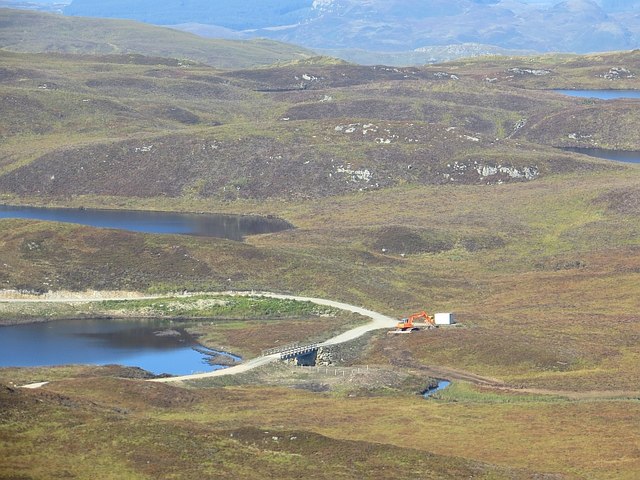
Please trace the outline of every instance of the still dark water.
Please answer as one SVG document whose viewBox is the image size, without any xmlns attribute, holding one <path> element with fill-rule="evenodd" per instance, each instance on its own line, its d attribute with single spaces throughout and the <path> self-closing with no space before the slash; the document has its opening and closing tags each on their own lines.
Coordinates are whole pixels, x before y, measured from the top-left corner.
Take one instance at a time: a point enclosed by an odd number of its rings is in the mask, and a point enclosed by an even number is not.
<svg viewBox="0 0 640 480">
<path fill-rule="evenodd" d="M 198 345 L 195 338 L 182 330 L 175 329 L 164 320 L 129 320 L 64 320 L 4 327 L 0 327 L 0 367 L 19 367 L 46 366 L 70 364 L 84 364 L 97 365 L 116 364 L 128 366 L 136 366 L 156 374 L 166 373 L 174 375 L 181 375 L 214 370 L 223 367 L 210 365 L 207 360 L 213 355 L 222 353 L 206 349 Z M 238 361 L 239 357 L 228 355 Z"/>
<path fill-rule="evenodd" d="M 32 219 L 73 223 L 97 227 L 121 229 L 138 232 L 168 234 L 183 234 L 224 238 L 232 240 L 240 240 L 247 235 L 271 233 L 293 228 L 291 224 L 281 219 L 257 216 L 200 214 L 190 214 L 158 212 L 115 210 L 23 207 L 0 205 L 0 218 Z"/>
<path fill-rule="evenodd" d="M 605 100 L 622 99 L 624 98 L 629 99 L 640 99 L 640 90 L 552 90 L 558 93 L 570 96 L 585 98 L 593 98 Z"/>
<path fill-rule="evenodd" d="M 574 152 L 599 158 L 609 160 L 631 163 L 636 163 L 640 164 L 640 151 L 621 151 L 592 148 L 588 148 L 567 147 L 562 149 L 562 150 Z"/>
</svg>

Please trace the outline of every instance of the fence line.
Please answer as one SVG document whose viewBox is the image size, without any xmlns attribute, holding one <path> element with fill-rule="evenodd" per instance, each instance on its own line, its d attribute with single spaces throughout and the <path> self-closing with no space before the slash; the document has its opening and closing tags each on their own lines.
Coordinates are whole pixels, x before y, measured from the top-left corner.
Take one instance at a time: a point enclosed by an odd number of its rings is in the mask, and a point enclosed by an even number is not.
<svg viewBox="0 0 640 480">
<path fill-rule="evenodd" d="M 352 376 L 360 374 L 366 374 L 369 370 L 369 365 L 356 367 L 344 367 L 322 366 L 290 365 L 294 370 L 298 369 L 310 371 L 310 373 L 316 373 L 321 375 L 330 376 L 338 376 L 341 374 L 344 378 L 348 372 Z"/>
</svg>

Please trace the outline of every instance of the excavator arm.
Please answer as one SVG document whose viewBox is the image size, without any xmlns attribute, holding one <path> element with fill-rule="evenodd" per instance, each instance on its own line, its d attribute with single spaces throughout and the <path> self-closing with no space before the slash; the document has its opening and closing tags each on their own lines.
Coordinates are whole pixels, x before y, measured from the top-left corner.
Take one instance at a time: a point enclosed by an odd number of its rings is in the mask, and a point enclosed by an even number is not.
<svg viewBox="0 0 640 480">
<path fill-rule="evenodd" d="M 420 318 L 424 318 L 425 322 L 426 323 L 435 326 L 435 322 L 432 316 L 429 316 L 425 311 L 421 311 L 421 312 L 414 314 L 409 317 L 408 316 L 408 321 L 413 324 L 414 321 Z"/>
<path fill-rule="evenodd" d="M 406 331 L 410 331 L 418 328 L 414 326 L 414 321 L 423 318 L 425 322 L 429 325 L 435 326 L 434 318 L 430 316 L 424 311 L 420 312 L 412 315 L 407 318 L 402 319 L 402 321 L 397 324 L 397 330 L 405 332 Z"/>
</svg>

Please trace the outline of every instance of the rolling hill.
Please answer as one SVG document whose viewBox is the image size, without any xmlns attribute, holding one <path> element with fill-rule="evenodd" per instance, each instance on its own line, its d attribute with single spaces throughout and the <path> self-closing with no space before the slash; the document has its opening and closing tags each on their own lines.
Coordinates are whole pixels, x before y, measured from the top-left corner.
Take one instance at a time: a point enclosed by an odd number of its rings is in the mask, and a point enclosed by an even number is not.
<svg viewBox="0 0 640 480">
<path fill-rule="evenodd" d="M 594 146 L 631 150 L 639 148 L 637 136 L 626 126 L 639 120 L 635 101 L 595 104 L 538 89 L 571 85 L 611 85 L 605 75 L 615 64 L 634 72 L 640 67 L 637 53 L 604 55 L 596 57 L 550 57 L 458 63 L 426 68 L 367 67 L 332 63 L 303 63 L 277 67 L 221 72 L 208 66 L 134 55 L 86 56 L 3 53 L 2 87 L 4 116 L 0 122 L 5 154 L 0 163 L 0 192 L 21 197 L 63 198 L 82 195 L 158 198 L 162 197 L 216 199 L 316 198 L 361 191 L 379 190 L 404 184 L 429 185 L 519 182 L 564 172 L 615 167 L 552 148 Z M 632 89 L 637 83 L 637 76 L 617 80 L 616 86 Z"/>
<path fill-rule="evenodd" d="M 7 51 L 24 52 L 49 52 L 96 55 L 119 54 L 143 54 L 149 56 L 166 57 L 203 63 L 220 68 L 243 68 L 307 58 L 314 55 L 310 50 L 266 39 L 244 40 L 218 40 L 206 39 L 185 32 L 124 20 L 110 20 L 79 18 L 22 10 L 0 9 L 0 48 Z"/>
<path fill-rule="evenodd" d="M 399 318 L 417 310 L 455 312 L 460 325 L 399 335 L 374 333 L 335 352 L 332 368 L 304 369 L 282 364 L 237 376 L 172 386 L 144 382 L 145 373 L 115 366 L 0 369 L 0 477 L 245 478 L 419 478 L 636 478 L 638 470 L 640 298 L 640 171 L 637 166 L 604 161 L 556 148 L 569 146 L 640 150 L 638 101 L 573 98 L 551 91 L 556 88 L 639 89 L 640 55 L 635 51 L 584 56 L 564 55 L 483 58 L 417 68 L 350 65 L 327 58 L 303 57 L 271 66 L 224 69 L 199 62 L 157 56 L 157 45 L 141 44 L 139 53 L 51 53 L 33 28 L 23 42 L 47 53 L 0 52 L 0 202 L 75 207 L 264 214 L 284 218 L 297 228 L 236 241 L 181 235 L 148 234 L 31 220 L 0 219 L 0 289 L 37 294 L 47 291 L 122 290 L 165 293 L 191 291 L 262 290 L 330 298 L 372 308 Z M 197 328 L 204 345 L 228 352 L 258 336 L 261 342 L 308 341 L 302 323 L 324 323 L 324 318 L 279 318 L 276 310 L 267 318 L 171 319 L 176 328 Z M 26 318 L 50 319 L 72 311 L 67 305 L 42 303 L 0 308 L 0 319 L 11 319 L 17 307 Z M 454 379 L 452 386 L 428 400 L 416 394 L 435 376 Z M 15 386 L 45 380 L 53 382 L 33 392 Z M 132 315 L 126 303 L 114 302 L 114 316 Z M 77 305 L 78 316 L 93 314 L 89 306 Z"/>
</svg>

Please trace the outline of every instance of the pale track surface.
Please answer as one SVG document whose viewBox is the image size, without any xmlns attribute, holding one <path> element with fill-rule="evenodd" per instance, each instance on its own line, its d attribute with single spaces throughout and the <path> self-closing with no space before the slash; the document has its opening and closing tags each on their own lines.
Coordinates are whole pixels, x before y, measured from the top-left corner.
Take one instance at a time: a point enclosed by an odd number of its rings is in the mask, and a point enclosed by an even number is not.
<svg viewBox="0 0 640 480">
<path fill-rule="evenodd" d="M 360 314 L 373 320 L 367 324 L 352 329 L 318 344 L 322 347 L 346 342 L 356 339 L 369 332 L 374 330 L 394 328 L 398 322 L 391 317 L 360 307 L 340 302 L 320 298 L 277 294 L 266 292 L 222 292 L 221 295 L 240 296 L 259 296 L 278 299 L 283 299 L 310 302 Z M 171 377 L 149 380 L 153 382 L 165 383 L 214 377 L 243 373 L 255 368 L 279 360 L 279 353 L 255 358 L 239 365 L 228 368 L 202 373 L 183 376 Z"/>
<path fill-rule="evenodd" d="M 352 329 L 334 337 L 320 344 L 320 346 L 328 346 L 351 341 L 373 330 L 394 328 L 397 322 L 394 318 L 357 306 L 335 301 L 319 298 L 250 291 L 244 292 L 228 291 L 219 293 L 215 295 L 232 296 L 255 296 L 309 302 L 342 310 L 353 312 L 371 318 L 369 323 Z M 147 296 L 132 292 L 58 292 L 53 294 L 35 295 L 24 295 L 14 291 L 0 291 L 0 303 L 88 303 L 92 302 L 155 299 L 171 297 L 187 297 L 199 294 L 193 293 L 181 295 L 155 295 Z M 214 371 L 196 374 L 155 379 L 149 381 L 163 383 L 175 382 L 243 373 L 258 367 L 279 360 L 279 353 L 255 358 L 235 366 Z M 39 388 L 40 384 L 29 385 L 28 388 Z"/>
<path fill-rule="evenodd" d="M 428 366 L 419 368 L 421 372 L 430 377 L 464 381 L 494 390 L 512 393 L 518 393 L 536 395 L 548 395 L 562 397 L 574 400 L 595 400 L 618 399 L 640 399 L 640 391 L 616 390 L 594 390 L 586 391 L 556 390 L 540 388 L 511 386 L 495 378 L 481 376 L 465 371 L 447 367 L 439 366 Z"/>
<path fill-rule="evenodd" d="M 40 382 L 24 385 L 19 386 L 19 388 L 32 389 L 36 389 L 40 388 L 45 385 L 49 383 L 50 382 L 45 381 L 44 382 Z"/>
<path fill-rule="evenodd" d="M 421 369 L 426 375 L 454 380 L 459 380 L 494 389 L 509 392 L 559 396 L 575 400 L 591 400 L 621 398 L 640 398 L 640 391 L 568 391 L 533 388 L 519 388 L 507 385 L 497 379 L 485 377 L 461 370 L 439 366 L 428 366 Z M 228 291 L 216 293 L 216 295 L 239 296 L 257 296 L 310 302 L 360 314 L 372 319 L 369 323 L 350 330 L 319 344 L 322 347 L 351 341 L 371 331 L 382 329 L 390 329 L 396 327 L 397 319 L 357 306 L 335 301 L 319 298 L 250 291 L 244 292 Z M 13 291 L 0 291 L 0 303 L 52 302 L 57 303 L 96 302 L 108 300 L 120 301 L 125 300 L 155 299 L 171 297 L 187 297 L 202 293 L 191 293 L 179 295 L 145 295 L 135 292 L 63 292 L 34 296 L 26 296 Z M 279 360 L 279 354 L 273 354 L 252 359 L 235 366 L 210 372 L 149 380 L 153 382 L 166 383 L 244 373 L 258 367 Z M 49 382 L 42 382 L 23 386 L 27 388 L 39 388 Z"/>
<path fill-rule="evenodd" d="M 68 291 L 50 292 L 39 295 L 35 294 L 25 294 L 12 290 L 0 290 L 0 303 L 85 303 L 105 301 L 146 300 L 150 300 L 169 297 L 176 298 L 183 298 L 195 295 L 198 293 L 180 294 L 171 294 L 145 295 L 137 292 L 125 291 L 94 291 L 76 292 Z"/>
</svg>

